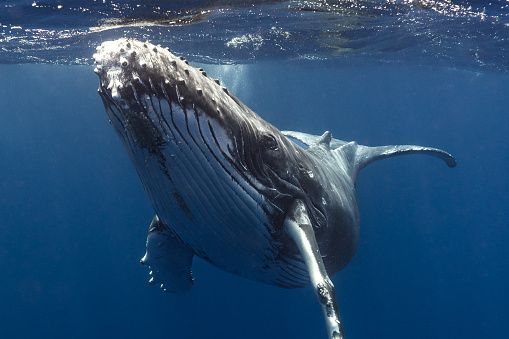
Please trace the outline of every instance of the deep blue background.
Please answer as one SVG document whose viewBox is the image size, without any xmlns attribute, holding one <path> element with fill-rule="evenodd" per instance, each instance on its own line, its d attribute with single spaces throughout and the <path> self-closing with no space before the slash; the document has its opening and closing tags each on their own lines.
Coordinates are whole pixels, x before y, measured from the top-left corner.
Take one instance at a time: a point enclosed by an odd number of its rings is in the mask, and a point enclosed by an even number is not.
<svg viewBox="0 0 509 339">
<path fill-rule="evenodd" d="M 399 157 L 375 163 L 361 172 L 357 184 L 361 218 L 361 239 L 358 252 L 347 268 L 333 277 L 347 338 L 505 338 L 509 330 L 509 251 L 508 247 L 509 189 L 509 76 L 505 74 L 485 74 L 452 70 L 388 66 L 321 68 L 319 64 L 283 62 L 233 66 L 202 65 L 210 75 L 220 78 L 241 100 L 277 127 L 319 134 L 329 129 L 337 139 L 354 140 L 366 145 L 415 144 L 444 148 L 456 157 L 459 165 L 452 170 L 435 158 L 420 156 Z M 321 312 L 311 289 L 286 290 L 253 282 L 223 272 L 196 258 L 194 265 L 195 287 L 181 297 L 167 294 L 148 284 L 148 269 L 139 264 L 153 211 L 130 162 L 108 121 L 97 92 L 98 80 L 90 67 L 34 65 L 0 65 L 0 338 L 326 338 Z"/>
</svg>

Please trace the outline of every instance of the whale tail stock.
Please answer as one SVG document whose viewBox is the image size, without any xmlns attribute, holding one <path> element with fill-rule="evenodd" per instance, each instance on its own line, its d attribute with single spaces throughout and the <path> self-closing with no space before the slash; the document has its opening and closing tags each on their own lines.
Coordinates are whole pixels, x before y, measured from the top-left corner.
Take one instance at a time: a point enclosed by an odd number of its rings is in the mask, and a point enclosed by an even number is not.
<svg viewBox="0 0 509 339">
<path fill-rule="evenodd" d="M 350 142 L 332 152 L 339 152 L 343 153 L 348 152 L 354 155 L 354 160 L 351 164 L 351 176 L 355 182 L 358 172 L 370 164 L 376 161 L 400 155 L 423 154 L 435 157 L 443 160 L 451 168 L 455 167 L 457 163 L 454 157 L 450 154 L 442 150 L 435 148 L 412 145 L 392 145 L 371 147 L 360 145 L 354 142 Z"/>
<path fill-rule="evenodd" d="M 349 166 L 350 174 L 355 182 L 358 172 L 370 164 L 379 160 L 401 155 L 418 154 L 423 154 L 432 156 L 441 159 L 450 167 L 455 167 L 457 163 L 454 157 L 450 154 L 442 150 L 435 148 L 412 145 L 392 145 L 371 147 L 360 145 L 355 142 L 348 142 L 332 138 L 329 131 L 325 132 L 322 136 L 318 136 L 299 132 L 287 131 L 282 131 L 282 133 L 305 148 L 314 145 L 321 143 L 327 143 L 331 150 L 331 152 L 336 154 L 341 159 L 345 160 Z"/>
</svg>

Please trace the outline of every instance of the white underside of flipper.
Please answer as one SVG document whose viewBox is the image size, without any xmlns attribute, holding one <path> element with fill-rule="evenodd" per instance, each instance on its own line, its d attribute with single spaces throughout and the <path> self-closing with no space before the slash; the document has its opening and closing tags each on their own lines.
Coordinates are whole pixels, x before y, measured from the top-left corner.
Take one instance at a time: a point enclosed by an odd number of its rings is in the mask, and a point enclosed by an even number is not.
<svg viewBox="0 0 509 339">
<path fill-rule="evenodd" d="M 295 200 L 287 214 L 284 224 L 285 231 L 295 242 L 307 267 L 312 285 L 318 299 L 324 315 L 329 339 L 344 339 L 344 334 L 338 309 L 334 287 L 326 271 L 314 233 L 311 222 L 308 216 L 304 203 L 300 200 Z"/>
</svg>

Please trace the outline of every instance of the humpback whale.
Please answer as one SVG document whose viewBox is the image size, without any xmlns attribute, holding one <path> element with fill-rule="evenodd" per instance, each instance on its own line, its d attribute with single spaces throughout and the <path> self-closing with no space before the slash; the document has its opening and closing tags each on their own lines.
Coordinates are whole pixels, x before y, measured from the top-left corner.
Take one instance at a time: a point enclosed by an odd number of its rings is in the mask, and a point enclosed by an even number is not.
<svg viewBox="0 0 509 339">
<path fill-rule="evenodd" d="M 124 38 L 102 43 L 94 56 L 99 82 L 99 92 L 111 124 L 124 146 L 137 172 L 156 214 L 148 230 L 146 253 L 140 262 L 150 267 L 150 283 L 159 284 L 166 292 L 181 293 L 193 286 L 191 267 L 193 257 L 197 256 L 226 271 L 257 281 L 286 288 L 312 286 L 324 315 L 329 339 L 345 338 L 333 284 L 329 278 L 345 267 L 355 255 L 359 239 L 359 217 L 355 187 L 358 172 L 372 162 L 394 156 L 409 154 L 425 154 L 440 158 L 451 168 L 457 164 L 451 155 L 439 149 L 409 145 L 369 147 L 335 139 L 327 132 L 320 136 L 290 131 L 280 131 L 257 115 L 217 81 L 208 76 L 204 70 L 191 67 L 184 58 L 175 56 L 167 49 L 133 39 Z"/>
</svg>

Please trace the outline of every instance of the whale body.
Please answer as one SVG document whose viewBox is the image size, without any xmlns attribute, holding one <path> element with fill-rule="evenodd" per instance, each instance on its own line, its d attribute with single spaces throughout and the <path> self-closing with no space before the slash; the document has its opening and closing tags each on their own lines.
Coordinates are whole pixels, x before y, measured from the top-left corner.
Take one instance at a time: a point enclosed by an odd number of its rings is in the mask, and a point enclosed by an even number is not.
<svg viewBox="0 0 509 339">
<path fill-rule="evenodd" d="M 151 268 L 151 283 L 158 283 L 166 291 L 180 294 L 193 286 L 191 267 L 193 257 L 197 256 L 226 271 L 257 281 L 286 288 L 295 288 L 312 285 L 324 314 L 329 338 L 345 338 L 333 284 L 329 278 L 345 267 L 355 255 L 359 239 L 359 217 L 355 187 L 358 172 L 373 161 L 404 154 L 427 154 L 443 159 L 450 168 L 457 164 L 451 155 L 439 149 L 409 145 L 369 147 L 335 139 L 327 132 L 320 136 L 290 131 L 280 131 L 253 112 L 216 80 L 209 77 L 204 70 L 191 67 L 186 60 L 175 56 L 167 49 L 133 39 L 122 39 L 104 42 L 94 56 L 100 81 L 99 93 L 111 123 L 135 167 L 156 214 L 149 228 L 146 253 L 141 262 Z"/>
</svg>

